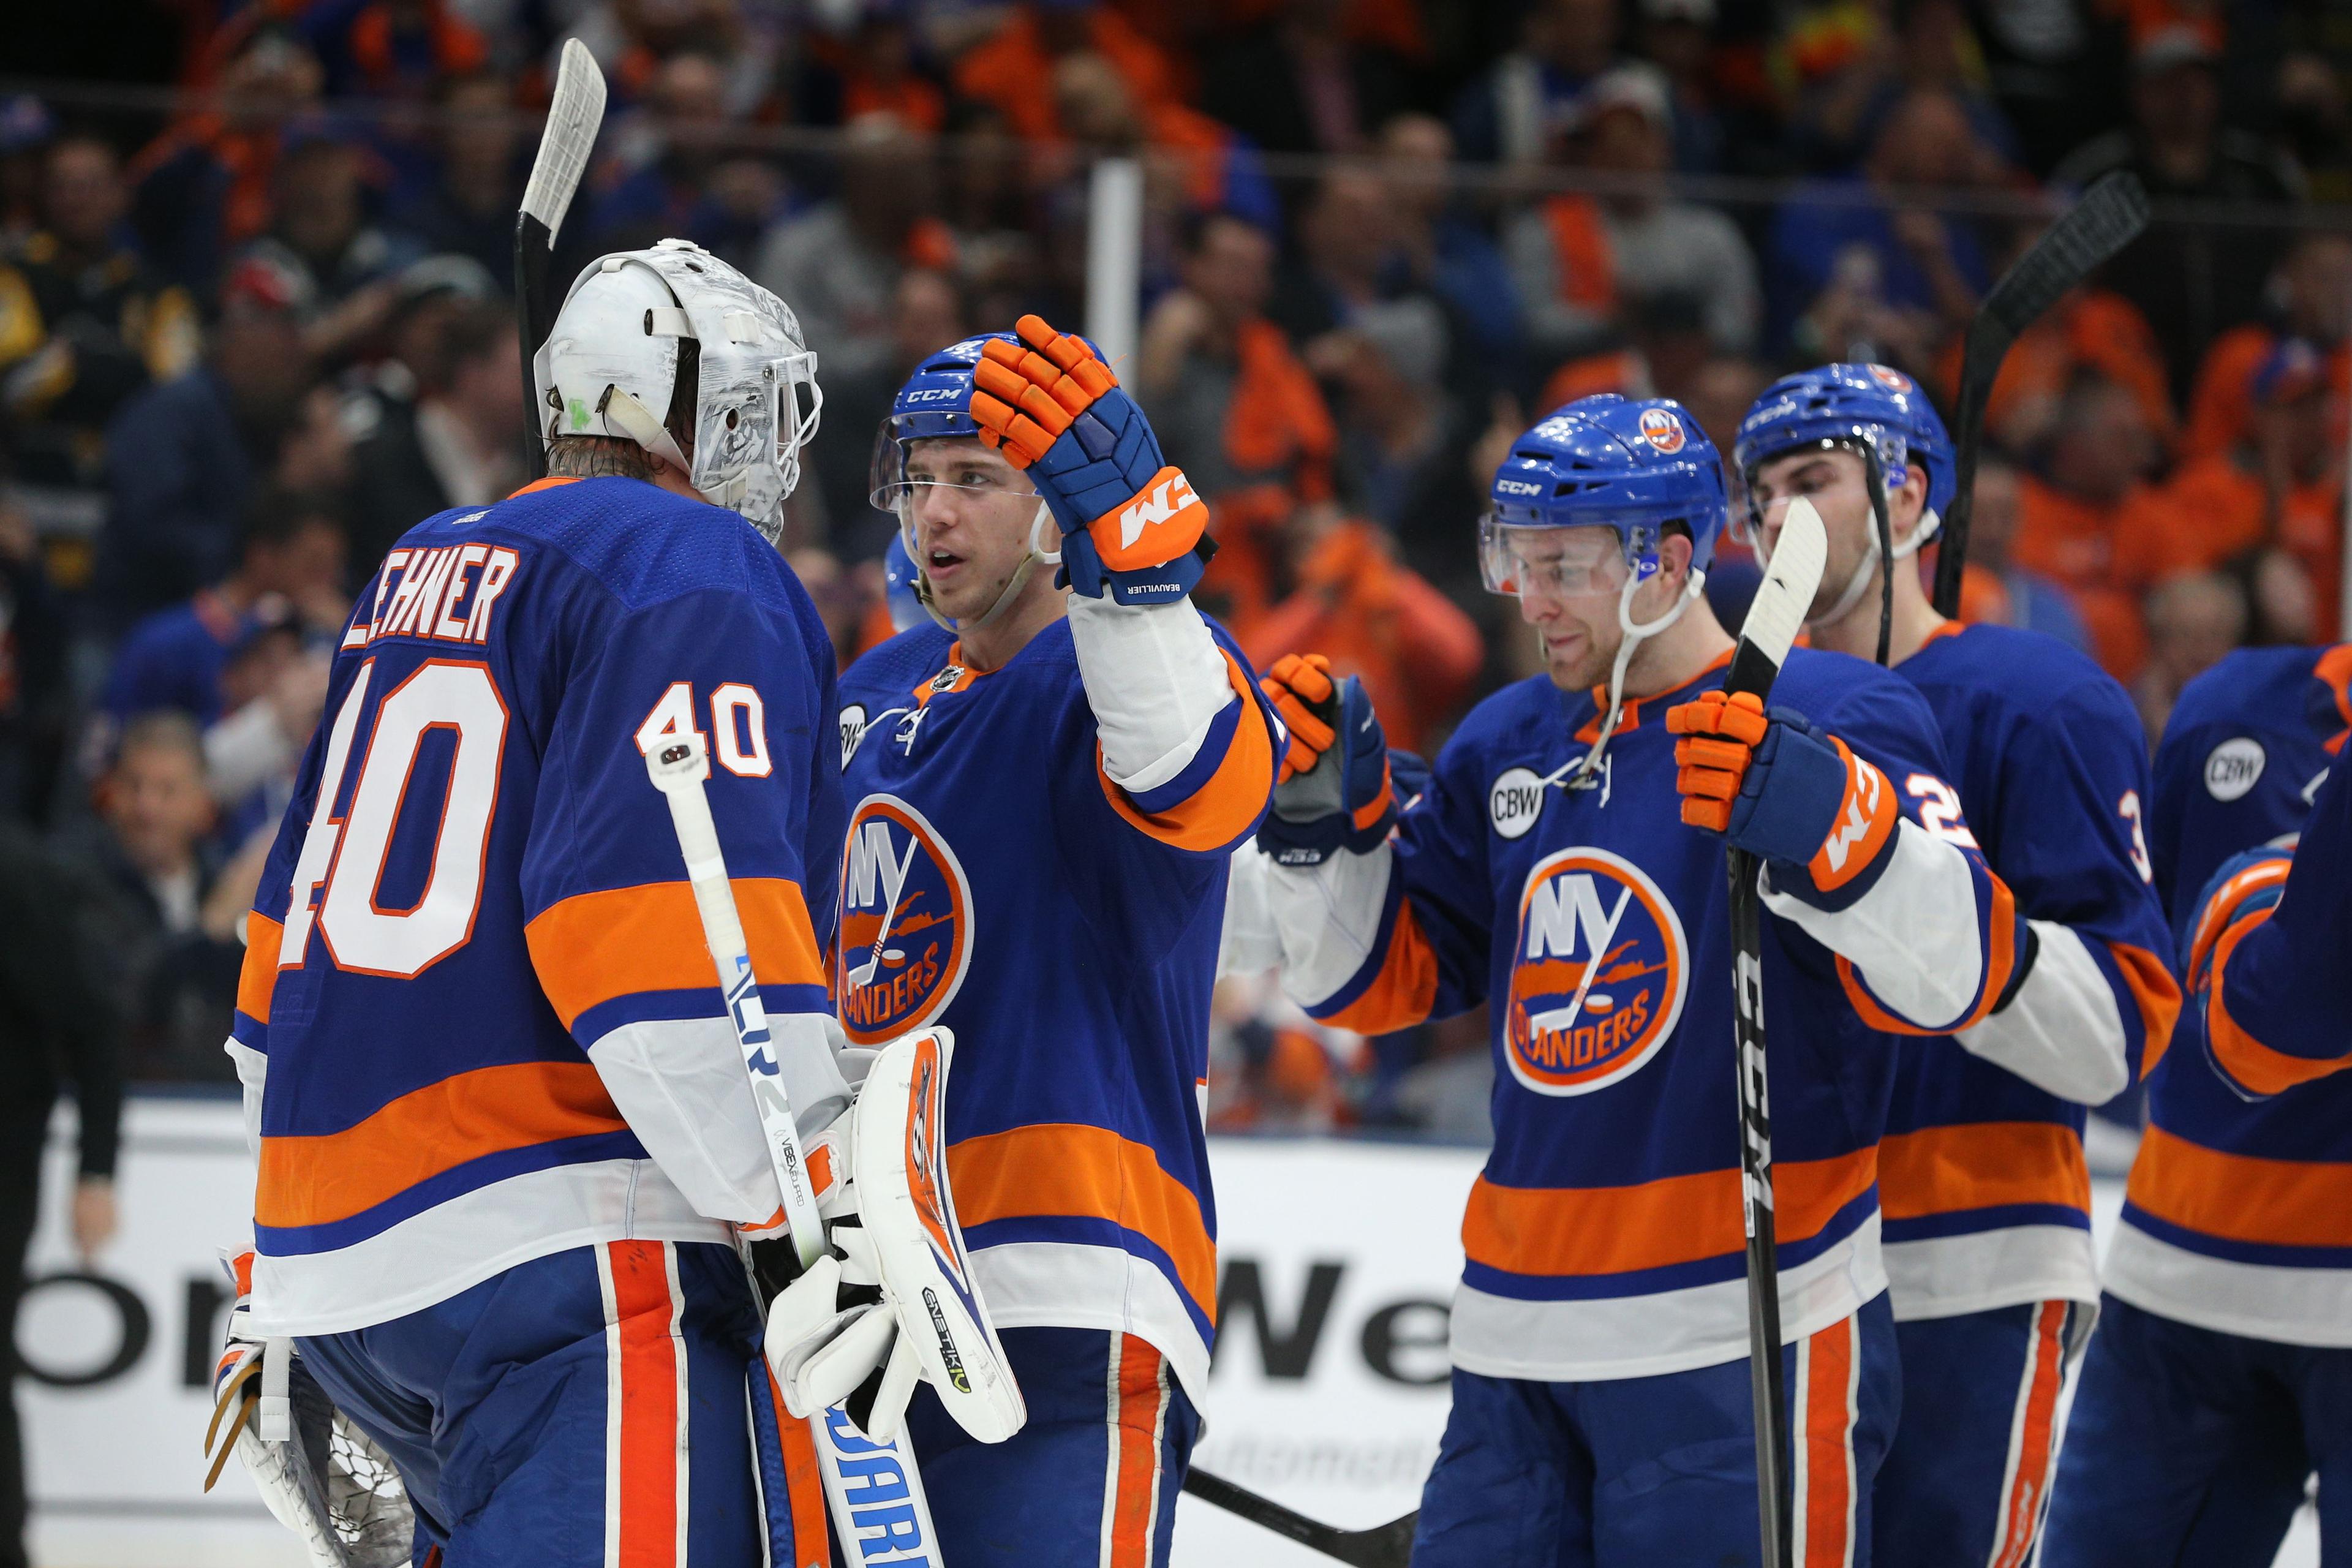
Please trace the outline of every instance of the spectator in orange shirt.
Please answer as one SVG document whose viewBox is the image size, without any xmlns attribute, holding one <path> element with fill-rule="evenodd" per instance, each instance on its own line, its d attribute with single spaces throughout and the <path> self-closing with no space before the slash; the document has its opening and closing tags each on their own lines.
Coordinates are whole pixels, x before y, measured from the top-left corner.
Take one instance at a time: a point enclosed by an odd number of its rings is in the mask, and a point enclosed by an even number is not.
<svg viewBox="0 0 2352 1568">
<path fill-rule="evenodd" d="M 1377 702 L 1391 745 L 1418 752 L 1454 718 L 1484 661 L 1483 642 L 1472 620 L 1450 600 L 1391 558 L 1388 537 L 1370 524 L 1349 519 L 1319 525 L 1311 509 L 1294 521 L 1288 532 L 1296 561 L 1297 590 L 1239 639 L 1253 663 L 1263 668 L 1284 654 L 1312 649 L 1330 658 L 1334 676 L 1358 675 Z"/>
<path fill-rule="evenodd" d="M 2004 360 L 1987 405 L 1986 429 L 1996 442 L 2011 451 L 2030 451 L 2048 437 L 2067 384 L 2081 372 L 2090 371 L 2132 392 L 2160 445 L 2169 450 L 2179 433 L 2161 348 L 2147 318 L 2131 301 L 2111 291 L 2086 287 L 2072 290 L 2019 337 Z M 1964 352 L 1964 334 L 1953 333 L 1947 341 L 1936 368 L 1947 405 L 1956 396 Z M 2011 254 L 2011 261 L 2041 235 L 2039 226 L 2022 232 Z"/>
<path fill-rule="evenodd" d="M 1963 575 L 1958 619 L 1969 624 L 1990 623 L 2021 627 L 2048 635 L 2084 653 L 2090 652 L 2088 633 L 2070 595 L 2053 580 L 2016 564 L 2014 552 L 2021 499 L 2022 475 L 1998 454 L 1985 453 L 1975 474 L 1969 558 Z"/>
<path fill-rule="evenodd" d="M 1276 243 L 1265 230 L 1228 213 L 1189 216 L 1179 244 L 1181 283 L 1160 299 L 1143 325 L 1131 386 L 1149 414 L 1170 462 L 1182 468 L 1214 515 L 1221 552 L 1202 586 L 1237 635 L 1275 600 L 1280 555 L 1271 537 L 1299 506 L 1330 501 L 1336 431 L 1322 393 L 1285 337 L 1264 313 L 1272 290 Z"/>
<path fill-rule="evenodd" d="M 1023 139 L 1033 142 L 1062 140 L 1066 132 L 1048 86 L 1057 58 L 1087 48 L 1108 58 L 1147 110 L 1175 102 L 1171 64 L 1157 46 L 1115 11 L 1092 0 L 1024 0 L 993 37 L 968 50 L 956 64 L 952 77 L 958 93 L 994 107 Z"/>
<path fill-rule="evenodd" d="M 2326 351 L 2333 388 L 2340 396 L 2352 390 L 2352 351 L 2347 347 L 2347 329 L 2352 329 L 2352 237 L 2332 233 L 2313 233 L 2300 238 L 2273 274 L 2272 292 L 2281 304 L 2276 321 L 2250 322 L 2230 329 L 2213 339 L 2199 369 L 2180 451 L 2182 462 L 2225 453 L 2250 434 L 2253 420 L 2249 393 L 2254 374 L 2284 337 L 2299 337 Z"/>
<path fill-rule="evenodd" d="M 2040 476 L 2024 479 L 2014 557 L 2019 563 L 2055 579 L 2074 595 L 2100 663 L 2121 680 L 2135 675 L 2145 658 L 2146 638 L 2137 601 L 2163 566 L 2160 531 L 2119 529 L 2118 521 L 2144 492 L 2144 480 L 2158 461 L 2158 447 L 2137 400 L 2128 391 L 2095 375 L 2077 378 L 2063 399 Z"/>
<path fill-rule="evenodd" d="M 2326 362 L 2316 347 L 2292 338 L 2273 350 L 2248 381 L 2252 428 L 2226 452 L 2190 463 L 2137 508 L 2129 525 L 2161 540 L 2160 573 L 2204 572 L 2252 554 L 2276 552 L 2284 561 L 2254 569 L 2258 591 L 2263 575 L 2291 571 L 2305 580 L 2311 616 L 2324 628 L 2336 626 L 2341 555 L 2341 471 L 2342 402 L 2330 392 Z"/>
</svg>

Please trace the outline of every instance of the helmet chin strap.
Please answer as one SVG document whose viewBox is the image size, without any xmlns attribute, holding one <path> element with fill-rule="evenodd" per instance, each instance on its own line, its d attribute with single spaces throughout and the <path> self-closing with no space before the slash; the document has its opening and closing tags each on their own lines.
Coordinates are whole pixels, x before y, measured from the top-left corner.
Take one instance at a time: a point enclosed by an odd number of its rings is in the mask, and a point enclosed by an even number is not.
<svg viewBox="0 0 2352 1568">
<path fill-rule="evenodd" d="M 1866 549 L 1832 607 L 1803 622 L 1808 630 L 1837 624 L 1854 609 L 1867 591 L 1881 553 L 1874 530 L 1867 541 Z M 1940 531 L 1940 517 L 1934 510 L 1924 510 L 1911 536 L 1895 545 L 1894 557 L 1897 562 L 1911 558 Z M 1761 545 L 1760 535 L 1756 549 L 1759 564 L 1769 570 L 1769 553 Z"/>
<path fill-rule="evenodd" d="M 1565 786 L 1571 789 L 1591 788 L 1597 782 L 1596 774 L 1607 747 L 1615 731 L 1622 709 L 1624 679 L 1639 643 L 1671 627 L 1701 595 L 1706 578 L 1705 570 L 1692 567 L 1685 592 L 1664 614 L 1647 623 L 1635 623 L 1631 616 L 1633 598 L 1644 580 L 1639 574 L 1629 576 L 1620 594 L 1617 616 L 1622 637 L 1613 662 L 1609 687 L 1609 702 L 1598 740 L 1579 764 Z"/>
<path fill-rule="evenodd" d="M 1040 548 L 1039 540 L 1041 529 L 1058 540 L 1059 529 L 1045 503 L 1041 500 L 1031 521 L 1028 544 L 1023 557 L 991 607 L 982 615 L 961 624 L 943 613 L 935 604 L 928 575 L 917 556 L 912 529 L 902 510 L 902 523 L 909 559 L 915 569 L 915 593 L 919 603 L 936 624 L 951 634 L 984 628 L 992 623 L 1016 600 L 1038 564 L 1059 565 L 1062 552 Z"/>
</svg>

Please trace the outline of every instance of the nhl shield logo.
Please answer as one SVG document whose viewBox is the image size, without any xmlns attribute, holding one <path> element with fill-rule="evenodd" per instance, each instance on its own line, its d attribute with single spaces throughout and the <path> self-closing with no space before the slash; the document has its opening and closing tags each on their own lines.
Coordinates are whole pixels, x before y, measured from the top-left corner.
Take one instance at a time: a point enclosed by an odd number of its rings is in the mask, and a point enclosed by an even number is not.
<svg viewBox="0 0 2352 1568">
<path fill-rule="evenodd" d="M 1639 429 L 1650 445 L 1659 452 L 1671 455 L 1681 450 L 1685 443 L 1685 432 L 1680 420 L 1669 410 L 1663 408 L 1651 408 L 1643 411 L 1639 419 Z"/>
<path fill-rule="evenodd" d="M 851 1040 L 862 1045 L 877 1045 L 939 1019 L 959 988 L 969 963 L 971 945 L 971 898 L 964 870 L 945 839 L 914 806 L 891 795 L 875 795 L 861 802 L 853 815 L 842 868 L 835 983 L 840 1021 Z"/>
<path fill-rule="evenodd" d="M 1655 1054 L 1677 1023 L 1688 985 L 1689 952 L 1678 915 L 1651 879 L 1632 863 L 1606 850 L 1590 847 L 1562 850 L 1538 861 L 1524 885 L 1505 1026 L 1507 1061 L 1517 1081 L 1538 1093 L 1560 1098 L 1593 1092 L 1642 1068 Z"/>
</svg>

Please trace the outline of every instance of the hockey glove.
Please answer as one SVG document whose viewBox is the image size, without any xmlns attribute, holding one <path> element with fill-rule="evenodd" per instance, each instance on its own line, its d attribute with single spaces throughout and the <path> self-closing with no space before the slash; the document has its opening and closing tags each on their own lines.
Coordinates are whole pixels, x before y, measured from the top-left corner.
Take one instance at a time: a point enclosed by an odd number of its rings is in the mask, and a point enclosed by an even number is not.
<svg viewBox="0 0 2352 1568">
<path fill-rule="evenodd" d="M 1316 866 L 1340 849 L 1365 854 L 1382 843 L 1397 817 L 1388 752 L 1377 715 L 1360 680 L 1352 676 L 1335 683 L 1324 655 L 1283 656 L 1259 683 L 1288 731 L 1288 742 L 1279 767 L 1272 808 L 1258 829 L 1257 842 L 1279 865 Z"/>
<path fill-rule="evenodd" d="M 1015 328 L 1027 349 L 992 339 L 976 365 L 971 411 L 982 441 L 998 447 L 1015 467 L 1026 470 L 1063 531 L 1063 574 L 1073 590 L 1090 598 L 1109 595 L 1120 605 L 1152 605 L 1181 599 L 1197 584 L 1215 545 L 1204 537 L 1209 514 L 1180 469 L 1169 465 L 1141 410 L 1087 344 L 1033 314 L 1022 316 Z"/>
<path fill-rule="evenodd" d="M 1795 710 L 1776 707 L 1768 714 L 1752 693 L 1731 695 L 1708 691 L 1667 711 L 1668 731 L 1685 738 L 1675 744 L 1676 783 L 1685 823 L 1724 835 L 1730 845 L 1807 875 L 1813 892 L 1847 900 L 1865 889 L 1890 852 L 1898 815 L 1893 787 L 1879 768 L 1853 753 L 1841 740 L 1817 732 Z"/>
</svg>

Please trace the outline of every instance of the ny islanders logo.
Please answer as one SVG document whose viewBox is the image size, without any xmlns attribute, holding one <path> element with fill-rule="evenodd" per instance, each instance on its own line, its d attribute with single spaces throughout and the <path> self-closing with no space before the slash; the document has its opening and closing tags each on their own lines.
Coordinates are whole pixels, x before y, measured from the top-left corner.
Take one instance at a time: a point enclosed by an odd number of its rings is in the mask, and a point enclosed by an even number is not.
<svg viewBox="0 0 2352 1568">
<path fill-rule="evenodd" d="M 1661 453 L 1670 455 L 1681 450 L 1685 443 L 1685 433 L 1683 425 L 1671 411 L 1664 408 L 1649 408 L 1641 413 L 1638 423 L 1640 432 L 1652 447 Z"/>
<path fill-rule="evenodd" d="M 1632 863 L 1601 848 L 1564 849 L 1540 860 L 1528 876 L 1523 892 L 1506 1021 L 1507 1058 L 1514 1077 L 1535 1092 L 1561 1097 L 1590 1093 L 1640 1069 L 1656 1052 L 1678 1021 L 1687 988 L 1690 953 L 1678 916 L 1652 879 Z"/>
<path fill-rule="evenodd" d="M 891 795 L 875 795 L 861 802 L 852 818 L 841 879 L 841 908 L 835 974 L 840 1022 L 853 1042 L 874 1046 L 938 1019 L 954 996 L 968 967 L 971 945 L 971 898 L 964 871 L 946 840 L 914 806 Z"/>
</svg>

